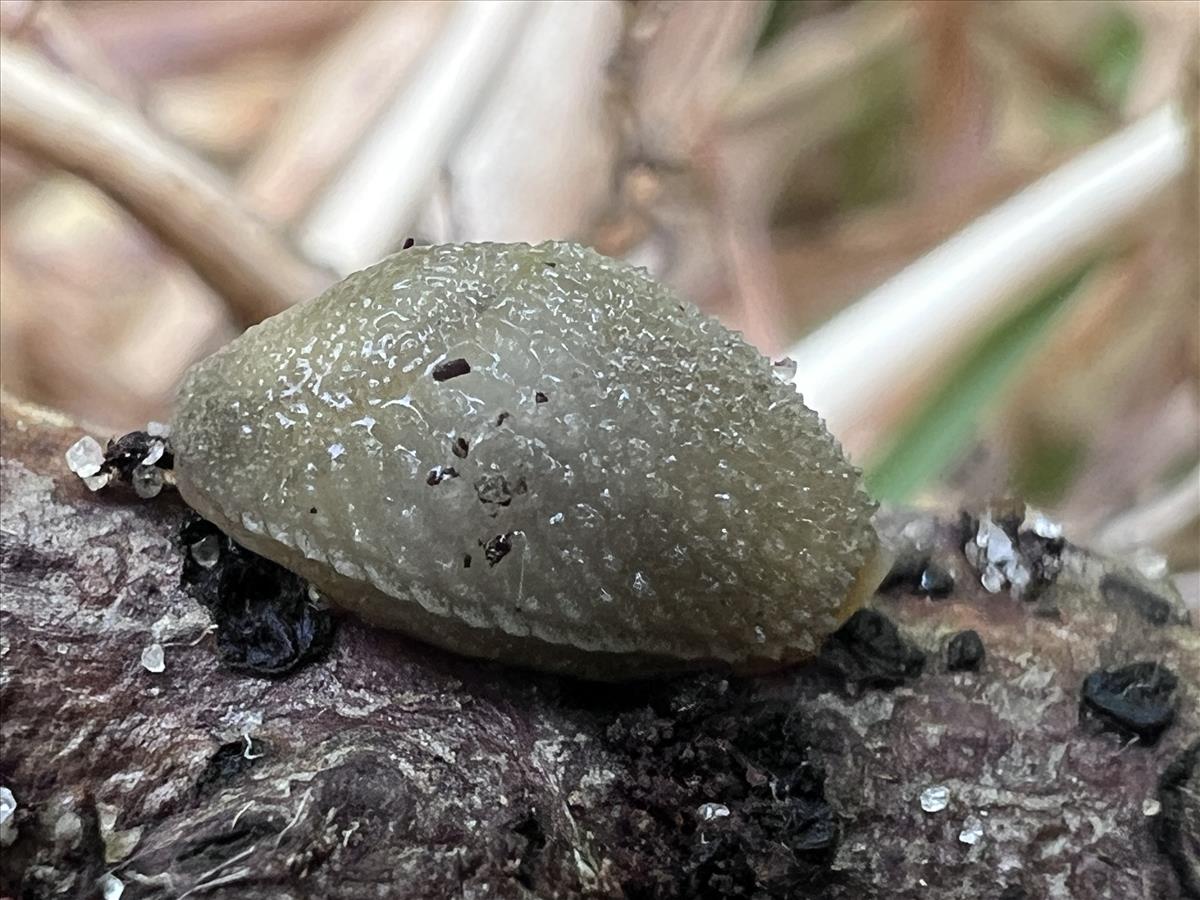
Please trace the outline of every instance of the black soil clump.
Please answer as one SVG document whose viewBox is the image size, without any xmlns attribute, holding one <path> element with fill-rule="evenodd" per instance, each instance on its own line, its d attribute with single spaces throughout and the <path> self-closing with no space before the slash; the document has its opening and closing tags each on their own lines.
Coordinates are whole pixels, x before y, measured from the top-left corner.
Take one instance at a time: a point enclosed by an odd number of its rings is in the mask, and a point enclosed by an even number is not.
<svg viewBox="0 0 1200 900">
<path fill-rule="evenodd" d="M 747 703 L 739 689 L 712 675 L 686 679 L 645 706 L 618 714 L 606 731 L 606 743 L 632 762 L 615 790 L 623 794 L 614 802 L 628 811 L 617 825 L 613 851 L 624 895 L 632 900 L 676 898 L 776 898 L 808 896 L 832 882 L 831 863 L 839 835 L 835 815 L 824 794 L 824 771 L 810 760 L 808 742 L 790 704 L 780 701 Z"/>
<path fill-rule="evenodd" d="M 105 459 L 101 471 L 114 471 L 128 481 L 134 472 L 153 451 L 157 453 L 157 459 L 151 464 L 165 470 L 173 469 L 174 459 L 169 440 L 160 436 L 155 436 L 143 431 L 134 431 L 108 441 L 105 451 Z M 156 452 L 161 445 L 161 452 Z"/>
<path fill-rule="evenodd" d="M 1174 720 L 1176 677 L 1167 667 L 1155 662 L 1139 662 L 1114 670 L 1098 670 L 1085 677 L 1082 688 L 1082 706 L 1084 714 L 1101 722 L 1105 727 L 1127 736 L 1139 738 L 1144 744 L 1153 745 Z"/>
<path fill-rule="evenodd" d="M 947 648 L 947 671 L 977 671 L 982 663 L 985 656 L 985 649 L 981 638 L 975 630 L 969 629 L 958 632 L 950 638 Z"/>
<path fill-rule="evenodd" d="M 925 654 L 901 635 L 890 619 L 875 610 L 860 609 L 823 643 L 818 662 L 822 668 L 840 675 L 846 682 L 860 688 L 893 688 L 919 676 L 924 668 Z"/>
<path fill-rule="evenodd" d="M 185 522 L 178 537 L 185 557 L 181 581 L 185 590 L 207 609 L 217 629 L 217 649 L 223 663 L 234 669 L 262 676 L 281 676 L 324 656 L 332 644 L 335 628 L 331 613 L 311 600 L 307 581 L 236 543 L 209 522 L 196 515 Z"/>
</svg>

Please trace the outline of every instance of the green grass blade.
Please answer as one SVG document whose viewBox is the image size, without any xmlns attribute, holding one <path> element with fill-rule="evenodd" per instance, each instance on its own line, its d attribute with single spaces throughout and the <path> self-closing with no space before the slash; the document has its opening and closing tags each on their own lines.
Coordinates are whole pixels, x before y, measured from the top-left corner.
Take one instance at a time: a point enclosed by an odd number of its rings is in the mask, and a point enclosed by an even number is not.
<svg viewBox="0 0 1200 900">
<path fill-rule="evenodd" d="M 897 433 L 886 449 L 866 466 L 867 487 L 880 499 L 904 501 L 939 478 L 969 446 L 982 419 L 1013 382 L 1033 349 L 1051 332 L 1057 318 L 1094 264 L 1090 263 L 1062 279 L 984 336 L 949 372 L 945 382 Z"/>
</svg>

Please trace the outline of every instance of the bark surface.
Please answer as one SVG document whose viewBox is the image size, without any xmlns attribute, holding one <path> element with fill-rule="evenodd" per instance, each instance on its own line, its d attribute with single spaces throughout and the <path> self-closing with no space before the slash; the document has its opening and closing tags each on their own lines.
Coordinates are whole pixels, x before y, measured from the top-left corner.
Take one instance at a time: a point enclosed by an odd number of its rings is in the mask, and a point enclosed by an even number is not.
<svg viewBox="0 0 1200 900">
<path fill-rule="evenodd" d="M 958 575 L 948 597 L 936 600 L 900 586 L 875 596 L 875 611 L 829 644 L 821 661 L 771 677 L 736 679 L 713 675 L 634 685 L 592 685 L 459 659 L 346 619 L 327 657 L 275 680 L 230 671 L 219 660 L 207 612 L 182 589 L 178 531 L 188 513 L 172 494 L 145 501 L 118 487 L 91 494 L 62 461 L 79 427 L 10 403 L 3 416 L 3 601 L 0 610 L 0 781 L 18 804 L 3 831 L 0 894 L 13 897 L 94 896 L 123 884 L 123 897 L 673 898 L 700 897 L 1179 898 L 1199 889 L 1200 636 L 1174 597 L 1127 570 L 1067 545 L 1057 577 L 1032 601 L 987 592 L 963 554 L 964 528 L 958 519 L 897 517 L 884 527 Z M 1136 663 L 1165 665 L 1178 683 L 1120 694 L 1128 722 L 1173 703 L 1174 717 L 1153 745 L 1080 706 L 1085 678 Z M 973 672 L 974 641 L 956 639 L 952 658 L 967 669 L 947 671 L 948 644 L 965 628 L 977 631 L 987 655 Z M 945 808 L 923 810 L 922 792 L 945 786 Z M 143 665 L 143 650 L 164 647 L 163 672 Z"/>
</svg>

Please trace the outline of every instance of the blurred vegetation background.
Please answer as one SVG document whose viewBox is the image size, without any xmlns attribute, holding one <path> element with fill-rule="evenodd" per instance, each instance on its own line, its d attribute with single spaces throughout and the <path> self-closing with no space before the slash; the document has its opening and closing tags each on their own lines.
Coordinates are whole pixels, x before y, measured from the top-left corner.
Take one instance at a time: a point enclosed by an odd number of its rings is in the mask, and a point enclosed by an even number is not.
<svg viewBox="0 0 1200 900">
<path fill-rule="evenodd" d="M 1196 172 L 1198 6 L 1189 0 L 998 2 L 792 0 L 725 2 L 478 2 L 3 0 L 0 267 L 2 383 L 7 391 L 118 432 L 166 417 L 181 372 L 253 322 L 311 294 L 404 241 L 576 239 L 643 265 L 776 356 L 1010 196 L 1168 102 L 1180 109 L 1191 138 L 1184 173 L 1105 233 L 1084 258 L 1066 254 L 1035 287 L 1014 291 L 984 328 L 913 328 L 887 334 L 889 352 L 906 365 L 936 358 L 931 376 L 881 379 L 868 404 L 825 413 L 882 498 L 948 504 L 1016 493 L 1062 517 L 1070 537 L 1124 552 L 1145 546 L 1165 555 L 1193 594 L 1200 562 L 1200 245 Z"/>
</svg>

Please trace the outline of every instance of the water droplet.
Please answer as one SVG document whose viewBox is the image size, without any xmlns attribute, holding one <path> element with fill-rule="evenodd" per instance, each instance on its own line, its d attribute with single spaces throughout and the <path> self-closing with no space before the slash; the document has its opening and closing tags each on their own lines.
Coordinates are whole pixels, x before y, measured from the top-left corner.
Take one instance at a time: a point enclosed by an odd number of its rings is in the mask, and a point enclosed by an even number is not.
<svg viewBox="0 0 1200 900">
<path fill-rule="evenodd" d="M 765 643 L 766 639 L 766 635 L 765 631 L 761 625 L 755 625 L 755 640 L 759 643 Z"/>
<path fill-rule="evenodd" d="M 155 497 L 161 492 L 164 481 L 162 471 L 154 466 L 138 466 L 132 472 L 131 481 L 136 494 L 143 499 L 149 499 Z"/>
<path fill-rule="evenodd" d="M 151 421 L 147 425 L 146 432 L 151 436 L 164 438 L 169 437 L 171 433 L 171 429 L 169 425 L 161 422 Z"/>
<path fill-rule="evenodd" d="M 345 453 L 345 447 L 340 443 L 333 443 L 326 449 L 329 454 L 332 460 L 335 460 Z"/>
<path fill-rule="evenodd" d="M 797 365 L 796 361 L 787 357 L 772 362 L 773 375 L 781 381 L 786 383 L 794 381 L 797 371 Z"/>
</svg>

